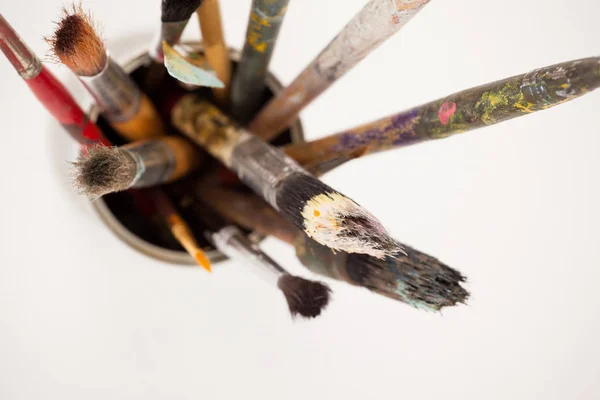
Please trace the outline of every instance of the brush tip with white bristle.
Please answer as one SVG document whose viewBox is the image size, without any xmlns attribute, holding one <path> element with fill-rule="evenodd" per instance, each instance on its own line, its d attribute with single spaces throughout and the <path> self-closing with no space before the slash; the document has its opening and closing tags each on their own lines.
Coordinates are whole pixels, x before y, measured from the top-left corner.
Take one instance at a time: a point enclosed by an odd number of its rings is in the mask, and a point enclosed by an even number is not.
<svg viewBox="0 0 600 400">
<path fill-rule="evenodd" d="M 80 193 L 94 199 L 109 193 L 125 190 L 129 187 L 135 178 L 137 167 L 135 161 L 127 152 L 117 148 L 113 148 L 97 145 L 84 150 L 78 158 L 73 164 L 74 168 L 74 176 L 73 183 Z"/>
<path fill-rule="evenodd" d="M 306 318 L 314 318 L 320 315 L 329 303 L 331 290 L 328 286 L 322 283 L 287 274 L 283 274 L 278 281 L 278 286 L 285 296 L 292 317 L 299 315 Z"/>
<path fill-rule="evenodd" d="M 74 4 L 70 7 L 63 7 L 60 19 L 52 36 L 46 39 L 54 55 L 64 64 L 75 73 L 80 76 L 95 76 L 103 70 L 107 61 L 107 55 L 104 43 L 100 36 L 90 13 L 86 13 L 80 4 Z"/>
<path fill-rule="evenodd" d="M 363 253 L 380 259 L 385 257 L 403 253 L 401 244 L 393 239 L 379 221 L 362 207 L 352 200 L 336 191 L 313 176 L 301 173 L 297 173 L 289 176 L 281 185 L 277 193 L 277 205 L 281 213 L 314 240 L 332 249 L 353 253 Z"/>
</svg>

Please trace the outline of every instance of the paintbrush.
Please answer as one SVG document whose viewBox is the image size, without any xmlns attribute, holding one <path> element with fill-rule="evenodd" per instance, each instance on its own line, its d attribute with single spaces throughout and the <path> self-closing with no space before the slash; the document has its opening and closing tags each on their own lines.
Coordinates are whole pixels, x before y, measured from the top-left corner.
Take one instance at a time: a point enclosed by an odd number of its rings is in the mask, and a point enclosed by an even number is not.
<svg viewBox="0 0 600 400">
<path fill-rule="evenodd" d="M 63 16 L 53 37 L 49 40 L 55 53 L 61 61 L 70 63 L 70 69 L 80 73 L 80 80 L 84 77 L 95 77 L 85 85 L 94 96 L 98 106 L 110 121 L 112 126 L 128 140 L 145 139 L 162 135 L 167 129 L 146 96 L 139 89 L 128 75 L 116 64 L 109 59 L 104 44 L 94 29 L 90 14 L 86 15 L 80 7 L 73 5 L 71 13 L 63 8 Z M 137 191 L 132 191 L 134 198 L 143 203 L 149 201 L 182 246 L 204 268 L 210 270 L 200 256 L 198 246 L 194 247 L 189 227 L 177 214 L 175 208 L 166 195 L 157 188 L 145 189 L 141 197 Z M 115 116 L 129 116 L 127 121 L 123 121 Z M 92 72 L 100 70 L 100 75 Z M 127 102 L 132 100 L 134 104 Z M 131 115 L 132 106 L 134 111 Z"/>
<path fill-rule="evenodd" d="M 307 318 L 316 318 L 328 304 L 331 292 L 328 286 L 323 283 L 309 280 L 290 274 L 260 249 L 256 244 L 251 241 L 235 226 L 230 225 L 213 233 L 207 233 L 207 237 L 219 251 L 243 264 L 252 266 L 255 272 L 270 284 L 279 288 L 284 295 L 290 312 L 293 317 L 300 315 Z"/>
<path fill-rule="evenodd" d="M 191 230 L 187 224 L 180 216 L 171 201 L 163 191 L 155 188 L 156 189 L 145 189 L 144 192 L 149 195 L 150 202 L 160 217 L 166 224 L 173 235 L 185 250 L 196 262 L 196 263 L 209 272 L 212 272 L 210 262 L 202 249 L 197 242 Z"/>
<path fill-rule="evenodd" d="M 279 32 L 290 0 L 253 0 L 246 33 L 246 39 L 233 81 L 231 91 L 232 113 L 238 122 L 244 124 L 249 121 L 261 105 L 265 90 L 264 84 L 272 54 L 274 50 Z"/>
<path fill-rule="evenodd" d="M 160 84 L 165 75 L 163 45 L 163 41 L 173 47 L 179 40 L 191 16 L 197 9 L 200 5 L 202 0 L 161 0 L 161 23 L 160 28 L 150 48 L 149 54 L 151 61 L 146 72 L 144 79 L 144 85 L 145 90 L 151 92 L 155 90 Z"/>
<path fill-rule="evenodd" d="M 214 106 L 206 101 L 191 94 L 183 97 L 175 106 L 172 113 L 172 124 L 193 141 L 202 146 L 212 155 L 237 174 L 242 181 L 260 195 L 286 218 L 317 241 L 333 249 L 370 254 L 376 257 L 393 256 L 403 251 L 397 241 L 393 240 L 379 221 L 367 211 L 352 200 L 328 186 L 309 174 L 290 158 L 280 151 L 267 144 L 257 137 L 242 129 L 235 127 L 229 119 Z"/>
<path fill-rule="evenodd" d="M 380 259 L 364 254 L 350 254 L 339 251 L 334 252 L 330 249 L 315 242 L 284 219 L 272 208 L 256 195 L 231 188 L 224 187 L 208 179 L 204 179 L 195 188 L 195 194 L 202 201 L 227 219 L 243 227 L 264 235 L 270 235 L 294 246 L 298 258 L 304 266 L 315 273 L 356 286 L 364 287 L 376 293 L 405 303 L 417 308 L 436 311 L 460 303 L 465 303 L 470 294 L 460 285 L 466 280 L 461 273 L 430 256 L 403 244 L 405 254 Z"/>
<path fill-rule="evenodd" d="M 220 13 L 220 6 L 218 0 L 204 0 L 197 10 L 197 14 L 200 25 L 204 47 L 204 51 L 207 61 L 216 73 L 218 79 L 224 84 L 224 88 L 213 88 L 212 91 L 216 100 L 221 106 L 226 107 L 229 103 L 229 90 L 231 78 L 231 66 L 229 54 L 225 42 Z"/>
<path fill-rule="evenodd" d="M 574 99 L 592 91 L 600 86 L 600 56 L 562 63 L 534 70 L 528 73 L 465 90 L 434 101 L 312 142 L 286 146 L 285 152 L 314 174 L 320 175 L 352 159 L 378 152 L 423 142 L 428 140 L 445 138 L 455 134 L 498 123 L 552 107 Z"/>
<path fill-rule="evenodd" d="M 100 146 L 90 147 L 87 152 L 82 152 L 74 165 L 75 169 L 74 184 L 80 193 L 84 194 L 93 199 L 97 198 L 106 194 L 134 188 L 150 187 L 174 181 L 187 175 L 193 171 L 199 166 L 201 157 L 199 149 L 184 138 L 177 136 L 167 136 L 158 138 L 139 141 L 119 147 L 108 147 Z"/>
<path fill-rule="evenodd" d="M 430 0 L 370 0 L 364 7 L 336 36 L 326 47 L 300 74 L 290 85 L 276 95 L 256 116 L 248 125 L 248 129 L 266 141 L 273 139 L 296 119 L 300 111 L 387 39 L 399 30 L 427 4 Z"/>
<path fill-rule="evenodd" d="M 50 113 L 77 142 L 85 146 L 98 142 L 109 145 L 109 142 L 95 124 L 91 122 L 72 96 L 64 86 L 50 71 L 23 41 L 4 17 L 0 13 L 0 49 L 11 63 L 36 97 Z"/>
<path fill-rule="evenodd" d="M 103 41 L 97 32 L 90 14 L 86 14 L 80 5 L 72 5 L 71 9 L 63 8 L 60 20 L 52 37 L 46 38 L 56 57 L 76 74 L 95 99 L 103 114 L 114 128 L 126 139 L 130 141 L 166 134 L 166 128 L 147 96 L 142 92 L 124 70 L 109 57 Z"/>
</svg>

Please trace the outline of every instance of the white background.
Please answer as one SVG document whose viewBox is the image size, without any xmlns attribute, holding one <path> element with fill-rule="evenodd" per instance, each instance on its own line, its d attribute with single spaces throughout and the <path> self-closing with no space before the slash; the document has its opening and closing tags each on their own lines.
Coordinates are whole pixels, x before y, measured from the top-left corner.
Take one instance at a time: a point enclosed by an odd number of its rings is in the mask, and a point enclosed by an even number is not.
<svg viewBox="0 0 600 400">
<path fill-rule="evenodd" d="M 332 280 L 334 299 L 322 318 L 310 322 L 290 320 L 283 297 L 238 263 L 219 264 L 212 276 L 196 268 L 178 268 L 149 259 L 124 245 L 98 221 L 88 205 L 69 189 L 66 164 L 73 146 L 38 103 L 5 60 L 0 60 L 0 180 L 0 399 L 348 399 L 383 398 L 424 399 L 597 399 L 600 395 L 600 314 L 600 247 L 600 168 L 598 124 L 600 96 L 597 92 L 556 108 L 456 137 L 361 159 L 333 172 L 324 179 L 374 212 L 399 239 L 439 258 L 467 275 L 472 296 L 469 305 L 446 310 L 442 315 L 423 312 Z M 391 39 L 302 113 L 307 138 L 315 138 L 470 87 L 558 62 L 597 55 L 600 49 L 600 3 L 596 0 L 434 0 L 402 32 Z M 292 0 L 271 67 L 287 84 L 362 6 L 366 0 Z M 84 5 L 94 11 L 118 61 L 145 46 L 159 18 L 159 0 L 85 0 Z M 50 33 L 62 0 L 0 1 L 0 10 L 39 55 L 48 51 L 41 37 Z M 227 40 L 234 47 L 241 46 L 251 0 L 221 0 Z M 310 276 L 296 261 L 291 247 L 270 238 L 263 248 L 295 273 Z M 51 66 L 81 97 L 84 93 L 63 67 Z M 185 33 L 190 38 L 198 37 L 195 19 Z"/>
</svg>

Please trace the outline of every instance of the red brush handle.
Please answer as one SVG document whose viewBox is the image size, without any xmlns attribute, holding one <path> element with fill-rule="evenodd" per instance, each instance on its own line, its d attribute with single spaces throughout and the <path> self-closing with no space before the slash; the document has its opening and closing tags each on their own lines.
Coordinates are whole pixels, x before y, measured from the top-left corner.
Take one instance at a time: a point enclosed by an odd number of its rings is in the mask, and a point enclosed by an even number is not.
<svg viewBox="0 0 600 400">
<path fill-rule="evenodd" d="M 57 120 L 58 120 L 74 139 L 85 146 L 98 143 L 110 146 L 111 144 L 104 136 L 98 127 L 90 120 L 71 95 L 66 89 L 44 65 L 37 76 L 24 80 L 37 98 L 53 116 Z"/>
</svg>

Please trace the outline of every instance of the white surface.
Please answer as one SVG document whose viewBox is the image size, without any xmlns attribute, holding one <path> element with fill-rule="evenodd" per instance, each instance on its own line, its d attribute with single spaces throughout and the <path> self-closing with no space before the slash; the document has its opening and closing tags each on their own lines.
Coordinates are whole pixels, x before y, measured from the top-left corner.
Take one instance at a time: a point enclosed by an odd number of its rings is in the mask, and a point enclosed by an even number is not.
<svg viewBox="0 0 600 400">
<path fill-rule="evenodd" d="M 311 322 L 290 321 L 282 295 L 268 288 L 242 265 L 220 264 L 211 277 L 200 269 L 177 268 L 156 262 L 129 249 L 103 227 L 87 206 L 70 191 L 66 178 L 67 141 L 5 60 L 0 60 L 0 129 L 2 197 L 0 201 L 0 399 L 328 399 L 599 399 L 600 317 L 600 246 L 600 219 L 598 107 L 599 92 L 553 109 L 453 138 L 367 158 L 348 165 L 326 177 L 327 181 L 376 213 L 398 238 L 447 262 L 467 275 L 472 296 L 469 305 L 447 310 L 443 315 L 428 314 L 334 281 L 334 300 L 323 317 Z M 598 0 L 435 0 L 405 28 L 302 113 L 308 138 L 314 138 L 472 86 L 557 62 L 599 54 Z M 288 83 L 366 1 L 362 0 L 292 0 L 273 60 L 273 70 Z M 133 34 L 142 47 L 159 15 L 158 0 L 105 0 L 84 2 L 102 21 L 111 44 Z M 50 33 L 62 0 L 0 1 L 0 10 L 40 55 L 48 49 L 40 37 Z M 242 43 L 250 0 L 221 0 L 228 41 L 236 47 Z M 263 248 L 294 272 L 306 275 L 288 246 L 270 239 Z M 194 20 L 186 34 L 194 38 L 197 26 Z M 66 77 L 66 69 L 52 67 Z"/>
</svg>

